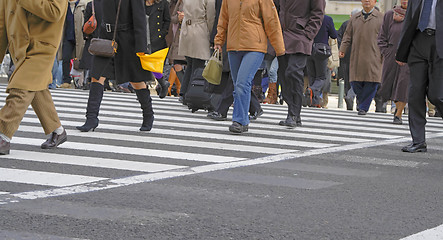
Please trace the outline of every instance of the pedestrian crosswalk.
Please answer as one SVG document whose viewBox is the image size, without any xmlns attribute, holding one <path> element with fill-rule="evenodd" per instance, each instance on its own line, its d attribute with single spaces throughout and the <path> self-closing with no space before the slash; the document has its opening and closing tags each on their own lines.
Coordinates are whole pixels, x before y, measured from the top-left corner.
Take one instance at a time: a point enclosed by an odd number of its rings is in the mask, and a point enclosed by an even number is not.
<svg viewBox="0 0 443 240">
<path fill-rule="evenodd" d="M 31 190 L 52 189 L 99 183 L 105 184 L 128 182 L 130 177 L 141 179 L 160 179 L 170 173 L 175 176 L 192 173 L 225 169 L 232 167 L 266 162 L 270 159 L 287 159 L 334 151 L 352 149 L 345 146 L 357 146 L 366 147 L 379 144 L 384 141 L 405 141 L 409 136 L 408 125 L 392 125 L 392 114 L 369 114 L 365 116 L 359 116 L 354 112 L 336 110 L 303 108 L 302 115 L 303 127 L 289 129 L 278 125 L 278 122 L 286 117 L 286 107 L 278 105 L 263 105 L 265 114 L 257 120 L 251 122 L 249 132 L 243 135 L 230 135 L 228 129 L 230 121 L 214 121 L 206 118 L 206 112 L 200 111 L 193 113 L 172 97 L 163 99 L 153 97 L 155 117 L 154 127 L 151 132 L 142 132 L 138 130 L 142 120 L 141 110 L 134 94 L 105 92 L 99 116 L 100 123 L 95 132 L 80 132 L 74 127 L 83 124 L 88 95 L 88 91 L 56 89 L 51 92 L 63 126 L 67 129 L 68 141 L 55 150 L 43 150 L 39 147 L 46 137 L 32 108 L 29 109 L 11 143 L 11 155 L 0 156 L 0 204 L 3 196 L 10 196 L 21 193 L 15 188 L 22 185 Z M 443 131 L 443 124 L 438 119 L 429 119 L 427 127 L 428 135 L 439 134 Z M 4 105 L 6 94 L 4 85 L 0 85 L 0 106 Z M 365 163 L 364 159 L 351 159 L 356 163 Z M 148 174 L 159 174 L 153 178 Z M 372 164 L 387 165 L 382 162 Z M 395 165 L 396 161 L 388 163 Z"/>
</svg>

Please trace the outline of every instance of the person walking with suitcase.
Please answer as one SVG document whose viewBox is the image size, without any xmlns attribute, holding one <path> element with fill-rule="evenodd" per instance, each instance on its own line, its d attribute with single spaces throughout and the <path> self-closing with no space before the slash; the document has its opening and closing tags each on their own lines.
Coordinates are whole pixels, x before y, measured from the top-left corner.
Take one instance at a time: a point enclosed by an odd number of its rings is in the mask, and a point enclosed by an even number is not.
<svg viewBox="0 0 443 240">
<path fill-rule="evenodd" d="M 251 93 L 252 81 L 263 60 L 264 55 L 267 51 L 267 38 L 270 41 L 278 56 L 283 55 L 285 50 L 279 18 L 273 1 L 269 0 L 262 1 L 260 0 L 242 1 L 234 0 L 223 0 L 221 12 L 217 28 L 217 34 L 214 40 L 215 45 L 214 48 L 221 50 L 226 41 L 231 72 L 234 85 L 234 107 L 232 121 L 229 131 L 236 134 L 240 134 L 248 131 L 249 119 L 248 115 Z"/>
</svg>

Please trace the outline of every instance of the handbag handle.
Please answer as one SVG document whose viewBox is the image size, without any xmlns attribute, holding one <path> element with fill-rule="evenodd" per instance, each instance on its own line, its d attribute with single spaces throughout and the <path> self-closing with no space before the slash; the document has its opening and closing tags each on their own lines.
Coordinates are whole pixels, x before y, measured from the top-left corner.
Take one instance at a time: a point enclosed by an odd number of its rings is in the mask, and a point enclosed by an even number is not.
<svg viewBox="0 0 443 240">
<path fill-rule="evenodd" d="M 121 4 L 122 0 L 119 0 L 119 2 L 117 12 L 116 20 L 115 24 L 115 28 L 112 41 L 113 43 L 115 42 L 117 30 L 119 15 L 121 7 Z"/>
<path fill-rule="evenodd" d="M 94 0 L 92 0 L 92 13 L 94 17 L 94 19 L 96 19 L 95 15 L 95 11 Z"/>
<path fill-rule="evenodd" d="M 215 49 L 213 55 L 213 56 L 219 60 L 220 61 L 222 61 L 222 53 L 221 55 L 219 49 Z"/>
</svg>

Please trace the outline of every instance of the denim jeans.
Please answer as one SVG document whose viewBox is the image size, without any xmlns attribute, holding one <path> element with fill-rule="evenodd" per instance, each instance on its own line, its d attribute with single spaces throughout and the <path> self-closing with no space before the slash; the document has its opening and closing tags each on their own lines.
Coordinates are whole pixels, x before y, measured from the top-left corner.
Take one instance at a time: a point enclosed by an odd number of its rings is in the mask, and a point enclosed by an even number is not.
<svg viewBox="0 0 443 240">
<path fill-rule="evenodd" d="M 61 85 L 63 80 L 62 73 L 62 61 L 58 61 L 56 56 L 53 64 L 52 73 L 53 81 L 49 86 L 50 89 L 54 89 Z"/>
<path fill-rule="evenodd" d="M 248 114 L 249 110 L 251 94 L 252 81 L 258 69 L 262 63 L 264 57 L 264 53 L 259 52 L 233 51 L 229 51 L 228 56 L 230 65 L 231 73 L 234 85 L 234 104 L 232 120 L 233 122 L 237 122 L 243 125 L 249 125 L 249 118 Z"/>
<path fill-rule="evenodd" d="M 278 62 L 277 58 L 273 58 L 272 60 L 265 60 L 266 64 L 266 66 L 269 78 L 269 83 L 276 83 L 277 81 L 278 63 Z"/>
</svg>

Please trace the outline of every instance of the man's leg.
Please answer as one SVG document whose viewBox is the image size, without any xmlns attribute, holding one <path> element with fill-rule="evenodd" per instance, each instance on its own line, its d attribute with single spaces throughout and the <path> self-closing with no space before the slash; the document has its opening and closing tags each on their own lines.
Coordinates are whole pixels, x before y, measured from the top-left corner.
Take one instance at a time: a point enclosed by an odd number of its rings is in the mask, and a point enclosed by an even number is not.
<svg viewBox="0 0 443 240">
<path fill-rule="evenodd" d="M 7 96 L 5 105 L 1 108 L 0 113 L 0 133 L 11 139 L 14 134 L 17 130 L 23 117 L 32 101 L 36 93 L 28 91 L 19 89 L 9 89 L 9 95 Z"/>
<path fill-rule="evenodd" d="M 42 126 L 44 130 L 46 135 L 51 133 L 61 126 L 61 124 L 57 113 L 49 90 L 46 89 L 41 91 L 35 92 L 35 96 L 31 103 L 34 111 L 39 119 Z"/>
<path fill-rule="evenodd" d="M 289 54 L 288 67 L 286 73 L 286 81 L 292 82 L 292 87 L 291 92 L 293 95 L 291 106 L 291 115 L 294 116 L 299 117 L 300 115 L 302 103 L 303 94 L 304 78 L 304 69 L 306 65 L 307 56 L 303 54 Z"/>
<path fill-rule="evenodd" d="M 75 48 L 75 44 L 70 41 L 65 41 L 63 42 L 62 51 L 62 62 L 63 80 L 63 84 L 71 84 L 71 81 L 72 79 L 70 75 L 70 70 L 71 70 L 70 66 L 70 62 L 72 58 L 74 49 Z"/>
</svg>

